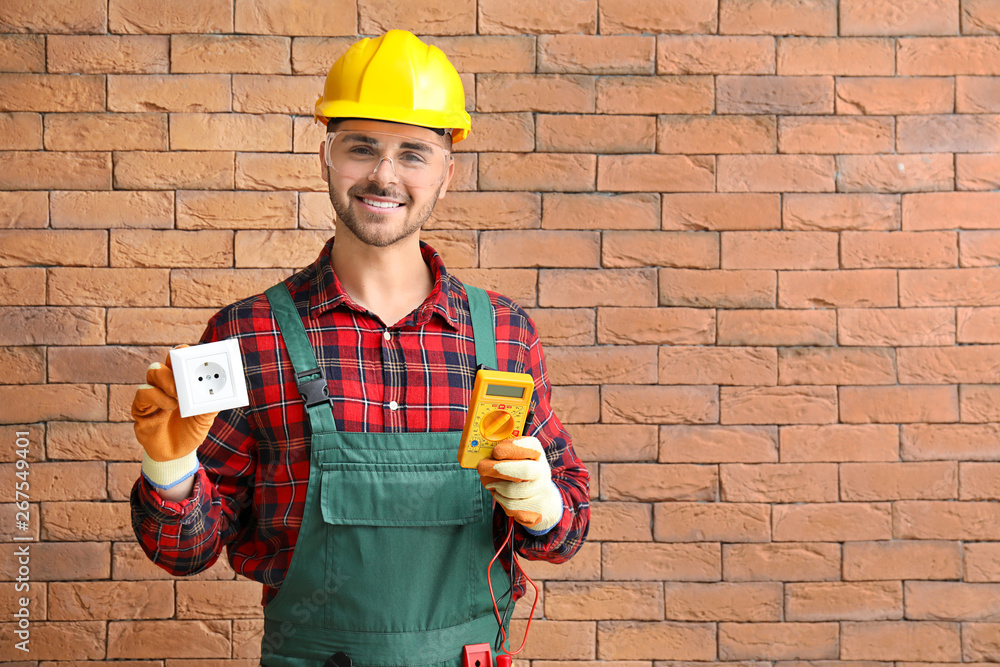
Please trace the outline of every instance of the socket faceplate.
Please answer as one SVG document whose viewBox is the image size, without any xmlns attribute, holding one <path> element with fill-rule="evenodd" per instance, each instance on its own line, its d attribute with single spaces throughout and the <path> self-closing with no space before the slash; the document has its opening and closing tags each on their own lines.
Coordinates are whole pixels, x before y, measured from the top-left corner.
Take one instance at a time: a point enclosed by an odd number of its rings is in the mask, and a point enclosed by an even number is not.
<svg viewBox="0 0 1000 667">
<path fill-rule="evenodd" d="M 235 338 L 211 343 L 171 350 L 170 355 L 177 392 L 180 414 L 184 417 L 246 406 L 249 402 L 239 343 Z"/>
</svg>

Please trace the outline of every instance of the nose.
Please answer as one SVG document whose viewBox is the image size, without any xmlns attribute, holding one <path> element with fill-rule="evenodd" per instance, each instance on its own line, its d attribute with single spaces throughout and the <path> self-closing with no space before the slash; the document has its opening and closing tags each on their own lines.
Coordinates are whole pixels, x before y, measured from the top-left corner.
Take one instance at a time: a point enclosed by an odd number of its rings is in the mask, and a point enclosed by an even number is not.
<svg viewBox="0 0 1000 667">
<path fill-rule="evenodd" d="M 395 172 L 395 166 L 391 157 L 382 157 L 371 174 L 369 175 L 369 179 L 377 182 L 386 183 L 399 182 Z M 383 162 L 388 162 L 389 166 L 388 170 L 382 170 Z"/>
</svg>

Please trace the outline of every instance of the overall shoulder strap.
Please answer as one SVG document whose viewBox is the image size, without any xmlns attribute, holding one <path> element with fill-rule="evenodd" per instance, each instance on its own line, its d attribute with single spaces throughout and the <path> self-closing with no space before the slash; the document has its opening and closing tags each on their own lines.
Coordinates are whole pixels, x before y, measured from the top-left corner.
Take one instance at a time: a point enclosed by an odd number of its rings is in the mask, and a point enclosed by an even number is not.
<svg viewBox="0 0 1000 667">
<path fill-rule="evenodd" d="M 331 432 L 336 431 L 330 403 L 329 389 L 325 374 L 319 366 L 301 318 L 286 286 L 283 282 L 269 288 L 265 293 L 291 361 L 299 393 L 306 406 L 313 432 Z"/>
<path fill-rule="evenodd" d="M 494 314 L 488 294 L 480 288 L 465 284 L 465 288 L 468 296 L 473 332 L 475 341 L 476 361 L 478 366 L 499 370 L 496 351 Z"/>
</svg>

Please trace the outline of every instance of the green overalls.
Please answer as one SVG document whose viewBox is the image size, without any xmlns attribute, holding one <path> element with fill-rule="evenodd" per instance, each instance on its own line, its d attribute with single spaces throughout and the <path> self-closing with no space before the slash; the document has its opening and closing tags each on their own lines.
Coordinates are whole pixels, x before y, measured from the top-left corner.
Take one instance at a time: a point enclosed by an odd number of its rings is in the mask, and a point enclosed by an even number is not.
<svg viewBox="0 0 1000 667">
<path fill-rule="evenodd" d="M 481 485 L 476 471 L 460 468 L 456 459 L 461 432 L 373 433 L 336 431 L 325 376 L 320 370 L 300 316 L 283 282 L 265 291 L 306 403 L 312 433 L 309 480 L 302 522 L 288 572 L 275 598 L 266 607 L 261 662 L 264 667 L 321 667 L 332 654 L 342 651 L 362 667 L 415 665 L 458 667 L 464 644 L 492 643 L 498 631 L 486 579 L 486 567 L 494 554 L 491 495 Z M 467 285 L 478 365 L 497 367 L 492 309 L 486 292 Z M 501 567 L 494 567 L 493 588 L 498 596 L 509 586 Z"/>
</svg>

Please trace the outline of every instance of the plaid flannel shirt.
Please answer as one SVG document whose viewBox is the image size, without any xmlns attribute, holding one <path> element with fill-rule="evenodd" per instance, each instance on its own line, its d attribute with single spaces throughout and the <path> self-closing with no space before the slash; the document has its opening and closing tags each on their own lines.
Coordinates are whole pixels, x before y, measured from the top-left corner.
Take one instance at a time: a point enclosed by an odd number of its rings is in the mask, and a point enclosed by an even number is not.
<svg viewBox="0 0 1000 667">
<path fill-rule="evenodd" d="M 200 342 L 238 338 L 248 381 L 250 406 L 221 412 L 198 453 L 200 464 L 191 497 L 179 503 L 162 499 L 141 476 L 131 491 L 132 526 L 141 546 L 151 560 L 173 575 L 191 575 L 212 566 L 225 546 L 234 571 L 264 584 L 263 605 L 273 599 L 288 570 L 303 515 L 310 464 L 310 427 L 278 329 L 262 293 L 225 307 L 210 320 Z M 308 314 L 307 333 L 331 387 L 333 414 L 338 431 L 374 432 L 462 431 L 476 371 L 474 347 L 468 302 L 462 283 L 447 272 L 437 252 L 422 242 L 421 251 L 433 274 L 434 288 L 423 304 L 400 322 L 389 326 L 349 298 L 333 271 L 330 261 L 331 238 L 313 264 L 285 280 L 301 314 Z M 536 387 L 533 422 L 525 431 L 541 440 L 565 508 L 559 524 L 539 537 L 515 525 L 514 538 L 517 552 L 527 558 L 559 563 L 573 555 L 585 540 L 589 524 L 589 474 L 572 449 L 570 438 L 551 408 L 549 384 L 542 351 L 532 320 L 514 301 L 490 292 L 495 313 L 498 365 L 501 370 L 532 374 Z M 498 547 L 507 534 L 507 517 L 496 503 L 493 512 L 494 540 Z M 524 593 L 523 577 L 515 576 L 515 598 Z M 511 565 L 504 549 L 503 565 L 509 573 Z"/>
</svg>

